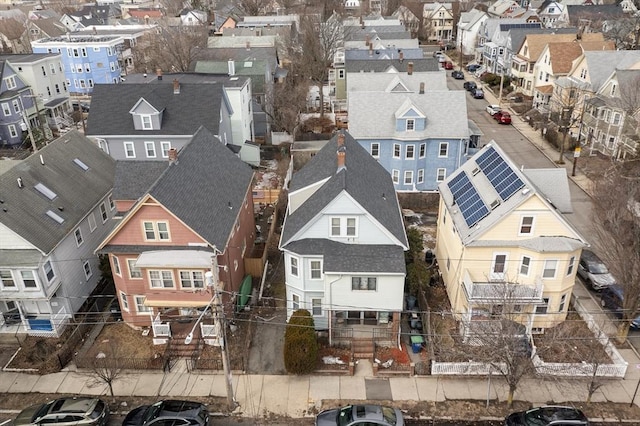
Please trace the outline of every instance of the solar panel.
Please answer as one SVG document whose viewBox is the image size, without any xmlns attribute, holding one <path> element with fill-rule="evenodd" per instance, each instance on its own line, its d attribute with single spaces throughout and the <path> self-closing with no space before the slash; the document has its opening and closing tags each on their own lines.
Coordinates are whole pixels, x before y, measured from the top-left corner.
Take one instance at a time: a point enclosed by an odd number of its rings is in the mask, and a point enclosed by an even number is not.
<svg viewBox="0 0 640 426">
<path fill-rule="evenodd" d="M 453 197 L 454 203 L 457 204 L 466 223 L 470 227 L 474 225 L 489 213 L 489 210 L 464 171 L 453 178 L 448 185 Z"/>
<path fill-rule="evenodd" d="M 504 202 L 524 186 L 524 182 L 517 176 L 515 172 L 510 166 L 494 148 L 490 147 L 477 158 L 476 162 L 480 168 Z"/>
</svg>

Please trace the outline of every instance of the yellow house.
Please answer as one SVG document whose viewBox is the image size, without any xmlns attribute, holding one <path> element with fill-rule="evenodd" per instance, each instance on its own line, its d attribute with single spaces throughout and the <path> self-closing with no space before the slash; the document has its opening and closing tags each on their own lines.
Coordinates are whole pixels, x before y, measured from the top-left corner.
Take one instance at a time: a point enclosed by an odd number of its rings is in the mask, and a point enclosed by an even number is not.
<svg viewBox="0 0 640 426">
<path fill-rule="evenodd" d="M 562 214 L 572 212 L 566 169 L 518 169 L 495 143 L 491 142 L 477 153 L 439 186 L 440 195 L 436 255 L 454 315 L 461 323 L 463 335 L 467 336 L 473 332 L 474 322 L 501 319 L 508 313 L 510 319 L 523 325 L 528 333 L 539 333 L 565 320 L 581 251 L 587 244 L 583 237 L 566 221 Z"/>
</svg>

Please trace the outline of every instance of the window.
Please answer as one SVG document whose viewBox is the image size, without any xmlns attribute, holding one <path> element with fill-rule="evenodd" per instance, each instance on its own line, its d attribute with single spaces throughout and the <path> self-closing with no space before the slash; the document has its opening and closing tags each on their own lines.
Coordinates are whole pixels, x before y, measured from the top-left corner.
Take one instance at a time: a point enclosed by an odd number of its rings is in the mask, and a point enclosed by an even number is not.
<svg viewBox="0 0 640 426">
<path fill-rule="evenodd" d="M 121 306 L 123 310 L 129 311 L 129 308 L 127 296 L 125 292 L 120 291 L 120 298 Z"/>
<path fill-rule="evenodd" d="M 127 259 L 128 270 L 129 272 L 129 277 L 132 279 L 138 279 L 142 278 L 142 274 L 140 268 L 139 268 L 135 266 L 136 260 L 134 259 Z"/>
<path fill-rule="evenodd" d="M 372 143 L 370 147 L 370 151 L 371 155 L 375 158 L 378 158 L 379 156 L 379 143 Z"/>
<path fill-rule="evenodd" d="M 399 182 L 399 170 L 394 170 L 396 169 L 392 170 L 392 180 L 394 184 L 398 184 Z"/>
<path fill-rule="evenodd" d="M 84 48 L 81 48 L 82 57 L 87 57 L 87 52 L 86 48 L 82 47 Z"/>
<path fill-rule="evenodd" d="M 12 115 L 12 113 L 10 107 L 8 103 L 3 103 L 1 104 L 4 116 L 8 116 Z"/>
<path fill-rule="evenodd" d="M 89 261 L 85 261 L 83 265 L 83 267 L 86 279 L 89 280 L 92 275 L 91 267 L 89 263 Z"/>
<path fill-rule="evenodd" d="M 439 157 L 447 157 L 448 155 L 448 143 L 444 142 L 441 142 L 439 146 Z"/>
<path fill-rule="evenodd" d="M 298 295 L 293 294 L 292 297 L 292 310 L 296 311 L 299 309 L 300 305 L 300 299 Z"/>
<path fill-rule="evenodd" d="M 50 70 L 51 74 L 56 74 L 56 69 L 54 64 L 50 64 Z"/>
<path fill-rule="evenodd" d="M 161 142 L 160 142 L 162 154 L 163 159 L 164 158 L 168 158 L 168 153 L 171 148 L 171 142 L 165 141 Z"/>
<path fill-rule="evenodd" d="M 11 90 L 17 87 L 15 76 L 9 76 L 4 80 L 8 90 Z"/>
<path fill-rule="evenodd" d="M 141 115 L 142 127 L 143 130 L 151 130 L 152 128 L 151 116 L 149 115 Z"/>
<path fill-rule="evenodd" d="M 580 78 L 582 79 L 586 79 L 587 75 L 587 69 L 585 68 L 586 69 L 582 69 L 580 73 Z"/>
<path fill-rule="evenodd" d="M 146 156 L 149 158 L 156 158 L 155 143 L 151 141 L 152 142 L 146 141 L 145 144 Z"/>
<path fill-rule="evenodd" d="M 405 158 L 408 159 L 414 159 L 415 153 L 415 146 L 413 145 L 407 145 L 405 154 Z"/>
<path fill-rule="evenodd" d="M 401 154 L 401 149 L 400 144 L 394 144 L 393 147 L 393 157 L 396 158 L 400 158 Z"/>
<path fill-rule="evenodd" d="M 55 277 L 55 274 L 53 270 L 52 265 L 50 260 L 49 260 L 44 263 L 43 268 L 48 282 L 52 282 Z"/>
<path fill-rule="evenodd" d="M 547 313 L 548 309 L 549 302 L 549 298 L 543 298 L 543 303 L 539 305 L 536 305 L 535 313 L 538 314 L 543 315 Z"/>
<path fill-rule="evenodd" d="M 88 86 L 91 88 L 95 87 L 94 86 L 94 80 L 92 79 L 87 79 Z"/>
<path fill-rule="evenodd" d="M 338 78 L 340 79 L 344 79 L 345 75 L 345 70 L 343 69 L 339 69 L 338 72 Z"/>
<path fill-rule="evenodd" d="M 84 65 L 84 69 L 86 73 L 90 73 L 91 72 L 91 68 L 89 63 L 85 63 Z"/>
<path fill-rule="evenodd" d="M 569 261 L 567 269 L 567 276 L 572 274 L 574 269 L 575 260 L 575 256 L 572 256 Z"/>
<path fill-rule="evenodd" d="M 109 194 L 107 198 L 107 201 L 109 205 L 110 210 L 114 210 L 115 209 L 115 205 L 112 194 Z"/>
<path fill-rule="evenodd" d="M 407 185 L 413 184 L 413 171 L 405 171 L 404 174 L 404 184 Z"/>
<path fill-rule="evenodd" d="M 377 278 L 373 277 L 352 277 L 352 291 L 377 291 Z"/>
<path fill-rule="evenodd" d="M 531 258 L 527 256 L 523 256 L 521 261 L 520 270 L 520 275 L 527 276 L 529 275 L 529 273 L 531 262 Z"/>
<path fill-rule="evenodd" d="M 621 114 L 617 112 L 615 112 L 612 117 L 612 124 L 615 125 L 620 125 L 621 119 Z"/>
<path fill-rule="evenodd" d="M 534 217 L 530 216 L 523 216 L 521 219 L 520 230 L 519 234 L 522 235 L 528 235 L 532 233 L 532 230 L 534 221 Z"/>
<path fill-rule="evenodd" d="M 413 119 L 407 119 L 406 122 L 406 131 L 414 131 L 415 129 L 415 120 Z"/>
<path fill-rule="evenodd" d="M 76 243 L 79 248 L 82 245 L 83 241 L 82 233 L 81 232 L 80 228 L 77 228 L 74 232 Z"/>
<path fill-rule="evenodd" d="M 356 218 L 352 217 L 349 218 L 333 217 L 330 222 L 331 226 L 330 233 L 331 231 L 331 236 L 356 236 L 357 223 Z"/>
<path fill-rule="evenodd" d="M 168 270 L 150 270 L 149 275 L 150 283 L 152 288 L 174 288 L 173 276 L 172 271 Z"/>
<path fill-rule="evenodd" d="M 420 158 L 424 158 L 426 153 L 426 144 L 422 143 L 419 148 L 419 156 Z"/>
<path fill-rule="evenodd" d="M 124 142 L 125 157 L 128 158 L 134 158 L 136 157 L 135 152 L 135 150 L 133 142 Z"/>
<path fill-rule="evenodd" d="M 298 277 L 298 259 L 294 257 L 291 257 L 290 260 L 290 271 L 291 275 Z"/>
<path fill-rule="evenodd" d="M 323 315 L 322 308 L 322 300 L 320 299 L 312 299 L 312 315 L 315 316 L 321 316 Z"/>
<path fill-rule="evenodd" d="M 340 218 L 332 218 L 331 221 L 331 235 L 334 236 L 339 236 L 340 234 Z"/>
<path fill-rule="evenodd" d="M 100 208 L 101 216 L 103 224 L 104 223 L 107 221 L 108 217 L 107 211 L 106 207 L 104 203 L 101 203 Z"/>
<path fill-rule="evenodd" d="M 21 101 L 15 99 L 13 100 L 12 101 L 13 108 L 15 112 L 16 113 L 20 113 L 22 110 L 21 105 Z"/>
<path fill-rule="evenodd" d="M 16 284 L 14 279 L 10 270 L 0 270 L 0 284 L 3 289 L 16 289 Z"/>
<path fill-rule="evenodd" d="M 444 168 L 438 168 L 437 171 L 437 179 L 436 177 L 437 182 L 442 182 L 445 180 L 446 176 L 446 169 Z"/>
<path fill-rule="evenodd" d="M 170 238 L 167 222 L 144 222 L 143 224 L 145 236 L 145 240 L 149 241 L 158 240 L 163 240 L 167 241 L 171 239 Z"/>
<path fill-rule="evenodd" d="M 135 294 L 134 299 L 136 306 L 136 311 L 139 313 L 147 313 L 151 311 L 150 307 L 144 305 L 144 302 L 146 298 L 146 296 L 140 295 L 136 295 Z"/>
<path fill-rule="evenodd" d="M 120 259 L 116 256 L 112 256 L 113 262 L 113 272 L 120 276 L 121 276 L 121 270 L 119 260 Z"/>
<path fill-rule="evenodd" d="M 204 277 L 202 271 L 180 271 L 180 280 L 182 288 L 204 288 Z"/>
<path fill-rule="evenodd" d="M 555 278 L 557 265 L 558 261 L 556 260 L 550 259 L 545 261 L 543 273 L 543 278 Z"/>
<path fill-rule="evenodd" d="M 563 294 L 561 297 L 560 303 L 559 305 L 558 312 L 564 312 L 566 306 L 567 294 Z"/>
<path fill-rule="evenodd" d="M 14 138 L 18 136 L 18 133 L 16 129 L 16 126 L 12 124 L 11 123 L 8 127 L 9 131 L 11 137 Z"/>
<path fill-rule="evenodd" d="M 355 236 L 356 234 L 356 219 L 354 218 L 348 218 L 346 219 L 347 225 L 347 236 Z"/>
<path fill-rule="evenodd" d="M 310 278 L 313 279 L 321 279 L 322 277 L 322 262 L 319 260 L 314 260 L 310 261 Z"/>
<path fill-rule="evenodd" d="M 492 268 L 492 273 L 501 276 L 503 276 L 506 270 L 506 264 L 507 258 L 506 254 L 495 254 L 494 257 Z"/>
<path fill-rule="evenodd" d="M 417 183 L 423 183 L 424 181 L 424 169 L 419 169 L 417 175 Z"/>
</svg>

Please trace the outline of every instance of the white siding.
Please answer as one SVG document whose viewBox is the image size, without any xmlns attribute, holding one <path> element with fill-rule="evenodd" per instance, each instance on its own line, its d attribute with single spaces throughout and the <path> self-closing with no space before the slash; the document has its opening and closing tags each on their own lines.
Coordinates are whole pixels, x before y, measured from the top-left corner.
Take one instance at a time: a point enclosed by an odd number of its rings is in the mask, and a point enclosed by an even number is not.
<svg viewBox="0 0 640 426">
<path fill-rule="evenodd" d="M 14 249 L 36 249 L 36 247 L 34 246 L 1 223 L 0 224 L 0 237 L 1 247 L 3 250 Z"/>
</svg>

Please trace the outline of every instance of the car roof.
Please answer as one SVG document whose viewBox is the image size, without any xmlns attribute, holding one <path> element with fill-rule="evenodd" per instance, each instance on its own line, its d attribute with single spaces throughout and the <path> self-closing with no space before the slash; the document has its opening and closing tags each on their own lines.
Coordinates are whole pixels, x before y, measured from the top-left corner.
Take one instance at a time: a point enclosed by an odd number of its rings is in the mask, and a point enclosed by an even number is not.
<svg viewBox="0 0 640 426">
<path fill-rule="evenodd" d="M 182 400 L 164 400 L 161 405 L 158 417 L 169 417 L 178 416 L 184 418 L 193 417 L 194 419 L 205 405 L 197 402 Z"/>
<path fill-rule="evenodd" d="M 98 401 L 97 399 L 93 398 L 63 398 L 53 401 L 49 413 L 65 412 L 70 413 L 86 413 L 92 410 Z"/>
<path fill-rule="evenodd" d="M 569 420 L 578 421 L 586 421 L 587 419 L 583 412 L 578 409 L 572 407 L 564 406 L 544 406 L 535 408 L 528 411 L 530 412 L 538 410 L 542 412 L 542 414 L 546 420 L 550 422 L 559 421 L 565 421 Z"/>
<path fill-rule="evenodd" d="M 592 251 L 587 249 L 583 249 L 581 255 L 581 259 L 582 259 L 589 262 L 598 262 L 603 263 L 601 259 Z"/>
</svg>

